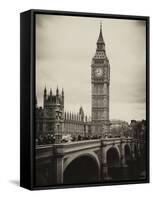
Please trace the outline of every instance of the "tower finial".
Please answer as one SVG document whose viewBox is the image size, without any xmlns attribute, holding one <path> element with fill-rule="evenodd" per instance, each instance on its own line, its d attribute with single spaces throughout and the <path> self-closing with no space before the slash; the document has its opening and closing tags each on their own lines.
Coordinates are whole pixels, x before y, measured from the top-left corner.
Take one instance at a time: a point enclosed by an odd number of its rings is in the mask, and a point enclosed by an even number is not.
<svg viewBox="0 0 153 200">
<path fill-rule="evenodd" d="M 44 95 L 48 94 L 47 93 L 46 84 L 44 90 Z"/>
<path fill-rule="evenodd" d="M 102 22 L 100 20 L 100 31 L 99 36 L 97 41 L 97 45 L 99 42 L 99 44 L 103 44 L 101 43 L 105 44 L 104 41 L 102 33 Z"/>
<path fill-rule="evenodd" d="M 100 31 L 102 31 L 102 22 L 100 20 Z"/>
<path fill-rule="evenodd" d="M 58 84 L 57 86 L 56 93 L 57 97 L 59 94 Z"/>
</svg>

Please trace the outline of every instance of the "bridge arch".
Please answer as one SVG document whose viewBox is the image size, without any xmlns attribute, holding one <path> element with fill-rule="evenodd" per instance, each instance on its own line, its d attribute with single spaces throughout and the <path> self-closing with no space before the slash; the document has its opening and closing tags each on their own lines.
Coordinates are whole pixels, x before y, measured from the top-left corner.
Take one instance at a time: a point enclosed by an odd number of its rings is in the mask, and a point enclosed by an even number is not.
<svg viewBox="0 0 153 200">
<path fill-rule="evenodd" d="M 89 152 L 87 153 L 81 153 L 68 157 L 66 161 L 64 162 L 63 173 L 63 183 L 66 184 L 81 183 L 94 182 L 98 182 L 100 178 L 100 163 L 97 155 L 93 152 Z"/>
<path fill-rule="evenodd" d="M 128 162 L 131 158 L 132 154 L 131 156 L 131 148 L 129 144 L 125 144 L 124 147 L 124 154 L 126 162 Z"/>
<path fill-rule="evenodd" d="M 120 162 L 120 152 L 118 147 L 117 146 L 113 146 L 109 148 L 108 148 L 106 152 L 106 155 L 107 163 L 109 166 L 112 165 L 118 165 Z"/>
<path fill-rule="evenodd" d="M 120 172 L 120 152 L 118 148 L 119 147 L 113 146 L 109 148 L 106 153 L 107 164 L 108 170 L 107 174 L 108 176 L 109 177 L 114 180 L 117 180 Z"/>
<path fill-rule="evenodd" d="M 105 155 L 106 161 L 105 161 L 107 164 L 108 160 L 108 152 L 110 152 L 110 151 L 115 153 L 115 154 L 119 159 L 119 161 L 121 157 L 121 153 L 119 147 L 116 145 L 112 145 L 114 146 L 106 146 L 105 149 Z"/>
<path fill-rule="evenodd" d="M 130 144 L 128 143 L 123 143 L 123 146 L 125 150 L 125 145 L 127 149 L 127 145 L 131 153 L 131 148 L 132 148 Z"/>
</svg>

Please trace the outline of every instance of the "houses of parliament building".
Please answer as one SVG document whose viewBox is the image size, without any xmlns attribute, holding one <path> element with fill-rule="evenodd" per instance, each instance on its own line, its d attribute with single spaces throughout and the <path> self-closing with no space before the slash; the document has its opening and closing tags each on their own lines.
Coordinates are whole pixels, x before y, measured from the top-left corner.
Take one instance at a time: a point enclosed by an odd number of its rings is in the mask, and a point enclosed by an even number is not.
<svg viewBox="0 0 153 200">
<path fill-rule="evenodd" d="M 110 66 L 109 61 L 107 57 L 105 48 L 105 44 L 102 33 L 102 25 L 100 25 L 100 31 L 98 39 L 96 45 L 96 53 L 92 59 L 91 66 L 91 97 L 92 103 L 91 107 L 92 115 L 90 120 L 84 113 L 82 106 L 76 114 L 68 112 L 65 112 L 64 107 L 64 90 L 60 91 L 57 87 L 55 95 L 51 89 L 48 93 L 46 86 L 44 90 L 43 103 L 43 107 L 38 107 L 37 102 L 36 103 L 36 137 L 43 136 L 50 134 L 54 134 L 58 133 L 62 135 L 70 134 L 77 137 L 78 135 L 83 136 L 91 136 L 96 135 L 100 137 L 107 136 L 110 132 L 109 109 L 109 96 L 110 74 Z"/>
</svg>

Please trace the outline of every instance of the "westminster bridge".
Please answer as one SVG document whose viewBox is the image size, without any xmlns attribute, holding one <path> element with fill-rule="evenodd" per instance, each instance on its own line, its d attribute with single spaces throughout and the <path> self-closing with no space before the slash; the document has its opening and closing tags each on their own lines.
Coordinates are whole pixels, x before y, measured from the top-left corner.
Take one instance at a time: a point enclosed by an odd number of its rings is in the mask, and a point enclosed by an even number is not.
<svg viewBox="0 0 153 200">
<path fill-rule="evenodd" d="M 112 179 L 113 180 L 117 179 L 118 177 L 122 177 L 129 167 L 129 163 L 134 163 L 143 154 L 144 148 L 144 142 L 137 139 L 121 137 L 122 138 L 107 138 L 88 140 L 79 141 L 67 143 L 53 144 L 40 145 L 36 145 L 35 155 L 36 163 L 36 183 L 42 185 L 52 185 L 65 184 L 97 182 L 104 182 Z M 123 176 L 129 178 L 129 173 Z"/>
</svg>

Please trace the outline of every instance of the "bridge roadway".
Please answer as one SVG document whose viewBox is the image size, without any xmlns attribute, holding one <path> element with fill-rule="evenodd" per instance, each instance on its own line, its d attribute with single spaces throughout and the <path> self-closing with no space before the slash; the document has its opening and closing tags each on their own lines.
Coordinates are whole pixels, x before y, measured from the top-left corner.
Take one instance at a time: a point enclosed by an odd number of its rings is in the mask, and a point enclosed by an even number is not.
<svg viewBox="0 0 153 200">
<path fill-rule="evenodd" d="M 127 161 L 131 159 L 136 159 L 136 156 L 141 154 L 141 144 L 138 140 L 131 138 L 127 138 L 123 137 L 121 138 L 106 138 L 91 140 L 75 141 L 75 142 L 55 144 L 41 145 L 37 145 L 35 150 L 36 168 L 36 178 L 38 183 L 40 182 L 46 184 L 61 184 L 65 183 L 66 177 L 70 168 L 71 169 L 74 164 L 79 162 L 80 157 L 80 162 L 86 159 L 87 165 L 90 160 L 91 161 L 91 165 L 94 164 L 97 171 L 97 181 L 107 180 L 109 176 L 108 173 L 108 166 L 117 166 L 127 167 Z M 81 163 L 78 165 L 81 166 Z"/>
</svg>

